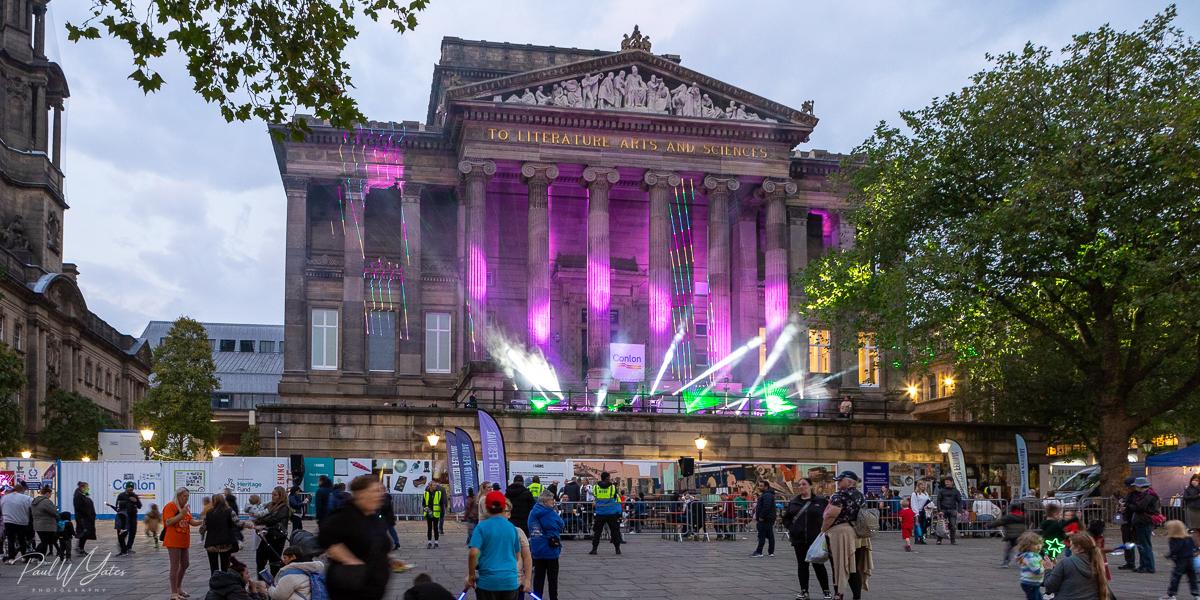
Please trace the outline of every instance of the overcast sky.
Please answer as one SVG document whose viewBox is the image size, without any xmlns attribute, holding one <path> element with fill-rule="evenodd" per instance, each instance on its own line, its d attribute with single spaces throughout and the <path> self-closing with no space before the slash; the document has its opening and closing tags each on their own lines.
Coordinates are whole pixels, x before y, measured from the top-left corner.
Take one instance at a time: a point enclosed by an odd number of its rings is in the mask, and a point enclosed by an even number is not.
<svg viewBox="0 0 1200 600">
<path fill-rule="evenodd" d="M 1136 27 L 1166 3 L 1088 0 L 1073 2 L 775 2 L 729 1 L 499 2 L 432 0 L 416 31 L 400 36 L 387 26 L 367 23 L 348 55 L 363 112 L 374 120 L 424 120 L 432 73 L 442 36 L 572 47 L 618 50 L 621 37 L 637 23 L 652 40 L 654 52 L 681 55 L 685 66 L 795 108 L 811 98 L 820 121 L 807 147 L 847 152 L 864 139 L 880 120 L 894 120 L 899 110 L 923 107 L 931 98 L 957 89 L 986 64 L 985 54 L 1019 49 L 1027 40 L 1059 49 L 1075 34 L 1109 22 L 1122 30 Z M 129 50 L 111 41 L 67 42 L 62 24 L 83 19 L 90 1 L 52 0 L 48 52 L 64 68 L 71 91 L 64 128 L 66 190 L 71 209 L 65 218 L 65 260 L 77 262 L 88 307 L 125 333 L 139 334 L 149 320 L 172 319 L 182 314 L 204 321 L 279 324 L 283 318 L 284 194 L 268 136 L 262 123 L 227 124 L 195 94 L 176 56 L 158 65 L 167 83 L 161 92 L 145 97 L 127 77 L 131 70 Z M 1194 36 L 1200 34 L 1200 5 L 1183 3 L 1178 24 Z"/>
</svg>

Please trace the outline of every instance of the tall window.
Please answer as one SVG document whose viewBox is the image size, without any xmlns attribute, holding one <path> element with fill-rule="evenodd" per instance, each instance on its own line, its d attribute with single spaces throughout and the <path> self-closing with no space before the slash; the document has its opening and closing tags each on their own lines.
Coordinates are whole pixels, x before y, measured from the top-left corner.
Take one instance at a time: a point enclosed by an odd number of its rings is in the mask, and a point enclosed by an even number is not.
<svg viewBox="0 0 1200 600">
<path fill-rule="evenodd" d="M 426 314 L 425 329 L 426 341 L 425 353 L 426 357 L 426 372 L 433 373 L 451 373 L 451 322 L 449 313 L 430 312 Z"/>
<path fill-rule="evenodd" d="M 827 373 L 831 372 L 831 339 L 829 330 L 825 330 L 809 329 L 809 373 Z"/>
<path fill-rule="evenodd" d="M 16 350 L 22 350 L 23 340 L 23 326 L 19 323 L 15 323 L 13 330 L 13 340 L 12 347 Z"/>
<path fill-rule="evenodd" d="M 370 371 L 391 372 L 395 370 L 396 336 L 396 313 L 391 311 L 370 311 L 368 315 L 368 358 Z"/>
<path fill-rule="evenodd" d="M 329 309 L 313 309 L 311 313 L 312 317 L 312 344 L 312 368 L 316 370 L 336 370 L 338 366 L 338 311 Z"/>
<path fill-rule="evenodd" d="M 875 333 L 859 332 L 858 337 L 858 377 L 859 385 L 863 387 L 878 387 L 880 383 L 880 371 L 878 347 Z"/>
</svg>

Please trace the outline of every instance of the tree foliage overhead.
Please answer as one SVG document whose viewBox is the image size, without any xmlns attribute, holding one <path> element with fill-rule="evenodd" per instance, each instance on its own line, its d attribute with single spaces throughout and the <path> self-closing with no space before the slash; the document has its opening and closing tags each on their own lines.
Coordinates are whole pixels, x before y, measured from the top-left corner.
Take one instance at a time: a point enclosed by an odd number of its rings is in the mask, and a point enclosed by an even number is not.
<svg viewBox="0 0 1200 600">
<path fill-rule="evenodd" d="M 17 393 L 23 389 L 26 383 L 24 358 L 0 341 L 0 456 L 12 456 L 22 449 L 24 428 L 23 429 L 22 408 L 17 401 Z"/>
<path fill-rule="evenodd" d="M 96 457 L 99 453 L 99 430 L 115 426 L 114 421 L 98 406 L 91 400 L 80 394 L 56 388 L 49 391 L 44 407 L 44 424 L 38 439 L 40 444 L 45 446 L 51 456 L 65 460 L 78 460 L 83 456 Z"/>
<path fill-rule="evenodd" d="M 153 356 L 152 385 L 144 398 L 133 406 L 134 427 L 153 429 L 154 436 L 150 444 L 156 453 L 171 459 L 192 460 L 206 460 L 218 440 L 219 428 L 212 420 L 211 396 L 219 388 L 206 331 L 200 323 L 187 317 L 181 317 L 174 322 L 165 339 L 155 350 Z"/>
<path fill-rule="evenodd" d="M 367 121 L 349 92 L 353 87 L 344 54 L 347 44 L 360 34 L 353 21 L 361 16 L 376 22 L 384 18 L 400 34 L 417 26 L 417 13 L 425 8 L 429 0 L 273 0 L 269 2 L 253 0 L 92 0 L 91 16 L 79 24 L 67 23 L 69 41 L 94 40 L 104 35 L 126 43 L 132 52 L 134 71 L 128 76 L 146 93 L 158 91 L 165 82 L 152 63 L 165 55 L 171 44 L 183 54 L 196 91 L 209 103 L 217 104 L 223 117 L 229 122 L 259 119 L 269 124 L 287 123 L 293 137 L 301 137 L 308 129 L 306 123 L 290 119 L 301 106 L 312 110 L 317 118 L 329 121 L 333 127 L 349 129 Z"/>
<path fill-rule="evenodd" d="M 1098 454 L 1109 490 L 1127 473 L 1126 443 L 1132 433 L 1167 411 L 1200 404 L 1200 119 L 1200 46 L 1172 25 L 1176 12 L 1172 6 L 1134 31 L 1120 33 L 1107 26 L 1078 36 L 1058 54 L 1030 43 L 1018 52 L 989 57 L 992 64 L 958 92 L 937 99 L 921 110 L 901 113 L 904 129 L 882 123 L 856 152 L 860 161 L 847 165 L 852 219 L 858 233 L 855 248 L 816 260 L 804 274 L 810 317 L 877 332 L 882 346 L 910 370 L 931 353 L 952 358 L 971 383 L 967 398 L 996 417 L 1051 424 L 1060 441 L 1083 441 Z"/>
<path fill-rule="evenodd" d="M 241 436 L 239 446 L 236 452 L 236 456 L 249 457 L 259 456 L 261 451 L 260 428 L 255 425 L 249 427 Z"/>
</svg>

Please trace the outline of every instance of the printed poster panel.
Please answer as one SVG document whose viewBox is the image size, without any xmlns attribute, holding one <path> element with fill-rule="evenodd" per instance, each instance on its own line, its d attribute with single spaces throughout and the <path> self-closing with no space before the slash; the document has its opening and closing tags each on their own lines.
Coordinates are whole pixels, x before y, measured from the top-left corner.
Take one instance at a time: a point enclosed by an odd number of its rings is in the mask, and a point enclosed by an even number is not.
<svg viewBox="0 0 1200 600">
<path fill-rule="evenodd" d="M 871 493 L 878 494 L 885 488 L 889 486 L 890 481 L 889 472 L 889 464 L 885 462 L 864 462 L 863 467 L 864 471 L 863 476 L 863 489 L 864 493 Z"/>
<path fill-rule="evenodd" d="M 124 491 L 126 482 L 131 482 L 143 505 L 143 511 L 148 510 L 151 503 L 158 503 L 161 509 L 165 504 L 164 498 L 170 497 L 170 492 L 165 492 L 161 475 L 161 463 L 154 461 L 131 461 L 127 462 L 112 462 L 105 464 L 106 483 L 103 487 L 92 485 L 92 492 L 98 504 L 106 504 L 115 506 L 117 496 Z"/>
<path fill-rule="evenodd" d="M 797 492 L 797 484 L 802 477 L 812 480 L 816 493 L 831 486 L 834 468 L 834 463 L 705 463 L 697 465 L 694 489 L 703 493 L 740 495 L 743 491 L 753 495 L 757 493 L 755 489 L 761 482 L 768 482 L 775 492 L 789 497 Z"/>
<path fill-rule="evenodd" d="M 305 470 L 303 482 L 303 492 L 315 495 L 318 488 L 319 479 L 323 475 L 332 480 L 334 472 L 333 458 L 315 458 L 305 457 L 304 462 Z M 315 501 L 309 503 L 309 515 L 315 515 Z"/>
<path fill-rule="evenodd" d="M 644 356 L 645 350 L 645 344 L 610 343 L 610 369 L 613 379 L 622 382 L 642 382 L 646 379 L 645 362 Z"/>
<path fill-rule="evenodd" d="M 388 481 L 388 492 L 395 494 L 420 494 L 424 492 L 425 488 L 432 477 L 432 472 L 429 459 L 405 459 L 397 458 L 394 462 L 393 472 Z"/>
<path fill-rule="evenodd" d="M 510 476 L 522 475 L 527 488 L 533 476 L 538 476 L 542 485 L 547 488 L 554 483 L 560 491 L 570 477 L 571 469 L 567 462 L 533 461 L 511 461 L 509 464 Z"/>
<path fill-rule="evenodd" d="M 346 475 L 346 480 L 347 484 L 355 478 L 361 475 L 370 475 L 373 471 L 373 460 L 369 458 L 352 458 L 348 460 Z"/>
<path fill-rule="evenodd" d="M 236 494 L 258 494 L 267 500 L 275 487 L 288 487 L 289 471 L 288 459 L 275 457 L 218 457 L 213 462 L 213 492 L 229 487 Z"/>
<path fill-rule="evenodd" d="M 210 493 L 208 486 L 208 475 L 207 471 L 200 469 L 188 469 L 186 470 L 175 470 L 173 473 L 173 482 L 172 489 L 177 489 L 181 487 L 188 489 L 191 494 L 197 494 Z"/>
</svg>

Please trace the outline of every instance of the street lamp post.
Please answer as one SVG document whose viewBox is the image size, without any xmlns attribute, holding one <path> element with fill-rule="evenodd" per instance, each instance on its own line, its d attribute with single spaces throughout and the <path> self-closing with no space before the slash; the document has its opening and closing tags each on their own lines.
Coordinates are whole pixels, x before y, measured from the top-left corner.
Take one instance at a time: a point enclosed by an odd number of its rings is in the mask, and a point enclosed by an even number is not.
<svg viewBox="0 0 1200 600">
<path fill-rule="evenodd" d="M 151 443 L 154 436 L 154 430 L 147 428 L 142 428 L 140 433 L 144 443 L 145 460 L 150 460 L 153 452 L 153 449 Z"/>
<path fill-rule="evenodd" d="M 441 438 L 436 432 L 431 432 L 425 437 L 430 447 L 431 457 L 431 461 L 430 465 L 431 473 L 430 477 L 432 481 L 436 475 L 436 471 L 435 467 L 436 461 L 436 448 Z"/>
<path fill-rule="evenodd" d="M 277 457 L 279 456 L 278 447 L 278 442 L 281 431 L 276 428 L 274 431 L 274 456 Z"/>
<path fill-rule="evenodd" d="M 702 435 L 695 438 L 694 443 L 699 455 L 698 461 L 701 462 L 703 461 L 703 451 L 707 445 L 707 440 Z"/>
</svg>

